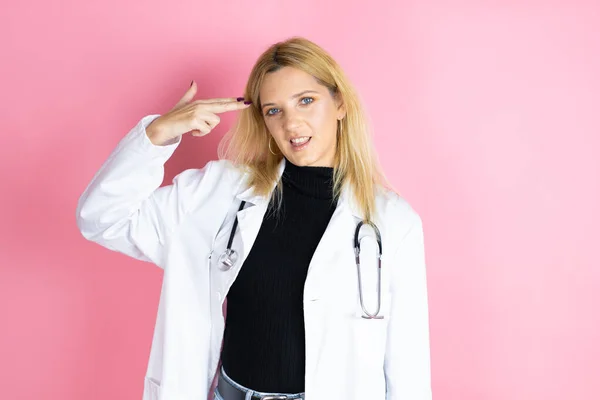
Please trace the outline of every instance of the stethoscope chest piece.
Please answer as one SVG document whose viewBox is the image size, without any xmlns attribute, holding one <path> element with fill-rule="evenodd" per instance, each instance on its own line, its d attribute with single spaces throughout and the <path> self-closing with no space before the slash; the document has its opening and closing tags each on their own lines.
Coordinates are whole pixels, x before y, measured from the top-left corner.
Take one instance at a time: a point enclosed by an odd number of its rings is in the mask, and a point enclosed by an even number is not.
<svg viewBox="0 0 600 400">
<path fill-rule="evenodd" d="M 228 248 L 221 254 L 218 261 L 218 265 L 221 270 L 225 271 L 229 270 L 236 264 L 238 257 L 238 253 L 234 250 L 230 248 Z"/>
<path fill-rule="evenodd" d="M 223 271 L 227 271 L 231 269 L 236 263 L 238 259 L 238 253 L 234 250 L 232 248 L 233 241 L 238 222 L 237 216 L 236 216 L 229 238 L 226 250 L 219 256 L 218 265 L 219 269 Z M 246 202 L 242 201 L 239 207 L 238 212 L 244 208 Z"/>
</svg>

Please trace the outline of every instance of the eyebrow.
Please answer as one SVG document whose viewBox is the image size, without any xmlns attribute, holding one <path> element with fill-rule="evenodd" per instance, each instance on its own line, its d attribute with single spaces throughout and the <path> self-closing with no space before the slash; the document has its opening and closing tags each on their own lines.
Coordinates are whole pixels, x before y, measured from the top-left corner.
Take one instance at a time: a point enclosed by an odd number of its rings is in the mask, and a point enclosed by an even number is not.
<svg viewBox="0 0 600 400">
<path fill-rule="evenodd" d="M 305 94 L 310 93 L 318 93 L 316 94 L 320 93 L 314 90 L 305 90 L 290 97 L 290 99 L 294 99 L 300 97 Z M 261 108 L 263 108 L 266 106 L 275 105 L 275 103 L 264 103 L 266 104 L 262 104 Z"/>
</svg>

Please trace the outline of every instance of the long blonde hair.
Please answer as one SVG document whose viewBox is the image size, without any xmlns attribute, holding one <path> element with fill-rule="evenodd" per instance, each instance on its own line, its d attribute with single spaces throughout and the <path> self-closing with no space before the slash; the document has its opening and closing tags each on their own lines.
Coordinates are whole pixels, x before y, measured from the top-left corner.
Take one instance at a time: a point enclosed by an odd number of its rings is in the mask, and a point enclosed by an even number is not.
<svg viewBox="0 0 600 400">
<path fill-rule="evenodd" d="M 321 84 L 328 88 L 332 96 L 338 96 L 345 106 L 346 116 L 338 122 L 333 181 L 334 199 L 338 198 L 344 185 L 349 185 L 354 195 L 354 200 L 362 212 L 364 219 L 371 221 L 375 210 L 375 193 L 377 186 L 390 187 L 379 165 L 365 113 L 355 90 L 336 61 L 321 47 L 303 37 L 293 37 L 287 40 L 271 45 L 257 60 L 250 74 L 243 97 L 252 101 L 254 105 L 241 111 L 234 126 L 225 134 L 218 147 L 218 155 L 220 159 L 228 159 L 237 165 L 241 165 L 249 169 L 249 178 L 248 183 L 258 195 L 268 195 L 276 183 L 276 191 L 280 200 L 283 188 L 278 177 L 278 167 L 283 157 L 279 150 L 273 154 L 269 149 L 270 134 L 265 124 L 261 111 L 260 89 L 266 75 L 283 67 L 292 67 L 303 71 L 311 75 Z"/>
</svg>

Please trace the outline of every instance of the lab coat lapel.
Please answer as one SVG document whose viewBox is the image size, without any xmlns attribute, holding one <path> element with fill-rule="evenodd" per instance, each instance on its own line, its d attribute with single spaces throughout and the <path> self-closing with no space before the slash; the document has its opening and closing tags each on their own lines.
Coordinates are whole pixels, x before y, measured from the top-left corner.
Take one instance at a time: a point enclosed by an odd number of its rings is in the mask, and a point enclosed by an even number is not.
<svg viewBox="0 0 600 400">
<path fill-rule="evenodd" d="M 257 236 L 267 209 L 268 203 L 267 201 L 257 201 L 253 203 L 248 200 L 248 202 L 243 210 L 237 212 L 239 234 L 241 238 L 242 242 L 239 265 L 243 264 L 249 253 Z"/>
<path fill-rule="evenodd" d="M 242 241 L 242 252 L 240 256 L 239 266 L 243 264 L 249 253 L 258 234 L 268 207 L 270 195 L 276 186 L 274 184 L 271 191 L 267 197 L 254 194 L 253 188 L 245 186 L 245 189 L 235 197 L 240 201 L 247 201 L 244 209 L 237 212 L 239 230 Z M 285 159 L 282 159 L 279 165 L 278 175 L 278 179 L 280 179 L 285 167 Z M 244 179 L 248 177 L 247 175 Z"/>
<path fill-rule="evenodd" d="M 334 269 L 336 265 L 353 265 L 354 263 L 352 248 L 353 248 L 353 237 L 357 222 L 360 218 L 360 214 L 358 208 L 353 199 L 352 189 L 346 184 L 341 194 L 336 208 L 310 262 L 306 282 L 304 295 L 306 300 L 312 301 L 317 300 L 322 296 L 323 290 L 331 290 L 331 287 L 325 288 L 321 286 L 329 284 L 330 279 L 326 279 L 326 275 L 335 274 Z"/>
</svg>

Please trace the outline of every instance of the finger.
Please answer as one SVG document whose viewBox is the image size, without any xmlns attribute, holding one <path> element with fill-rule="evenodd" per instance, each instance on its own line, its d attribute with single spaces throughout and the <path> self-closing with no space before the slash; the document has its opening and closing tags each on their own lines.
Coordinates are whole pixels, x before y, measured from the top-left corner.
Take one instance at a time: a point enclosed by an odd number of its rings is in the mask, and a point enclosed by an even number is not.
<svg viewBox="0 0 600 400">
<path fill-rule="evenodd" d="M 241 110 L 249 107 L 250 104 L 246 104 L 245 102 L 232 102 L 228 103 L 212 103 L 204 105 L 205 109 L 213 113 L 221 113 L 230 111 Z"/>
<path fill-rule="evenodd" d="M 209 126 L 213 129 L 220 123 L 221 119 L 218 115 L 212 113 L 206 117 L 205 120 Z"/>
<path fill-rule="evenodd" d="M 174 107 L 175 108 L 188 103 L 193 99 L 196 94 L 197 90 L 197 86 L 195 81 L 192 81 L 191 85 L 180 100 L 178 101 Z"/>
<path fill-rule="evenodd" d="M 212 129 L 208 123 L 204 121 L 199 121 L 196 125 L 197 130 L 198 130 L 203 134 L 199 136 L 203 136 L 209 133 Z"/>
<path fill-rule="evenodd" d="M 229 98 L 220 98 L 204 99 L 196 100 L 195 102 L 199 104 L 223 103 L 234 102 L 243 102 L 245 98 L 241 97 L 231 97 Z"/>
</svg>

